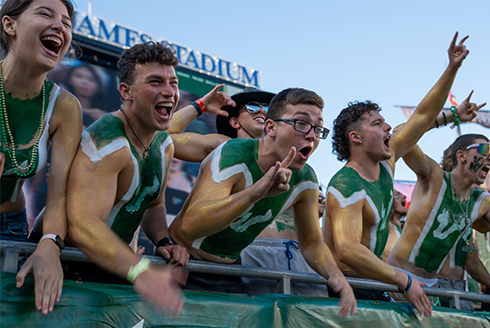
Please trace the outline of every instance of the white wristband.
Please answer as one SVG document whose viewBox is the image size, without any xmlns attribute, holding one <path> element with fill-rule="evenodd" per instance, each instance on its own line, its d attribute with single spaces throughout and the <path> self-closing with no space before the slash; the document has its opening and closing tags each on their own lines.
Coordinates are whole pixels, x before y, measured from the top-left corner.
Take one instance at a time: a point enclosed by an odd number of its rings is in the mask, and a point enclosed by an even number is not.
<svg viewBox="0 0 490 328">
<path fill-rule="evenodd" d="M 65 244 L 61 237 L 57 235 L 53 234 L 46 234 L 38 241 L 40 242 L 45 239 L 49 239 L 53 240 L 55 244 L 59 247 L 60 251 L 60 253 L 62 252 L 65 246 Z"/>
</svg>

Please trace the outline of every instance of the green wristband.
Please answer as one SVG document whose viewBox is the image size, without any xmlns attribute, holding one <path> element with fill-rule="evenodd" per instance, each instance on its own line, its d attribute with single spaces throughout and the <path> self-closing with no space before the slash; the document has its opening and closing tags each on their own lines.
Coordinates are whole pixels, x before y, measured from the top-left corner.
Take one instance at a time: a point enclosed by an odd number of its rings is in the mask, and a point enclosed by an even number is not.
<svg viewBox="0 0 490 328">
<path fill-rule="evenodd" d="M 127 277 L 126 279 L 131 283 L 133 283 L 136 278 L 145 271 L 148 270 L 149 266 L 151 262 L 150 260 L 146 258 L 142 258 L 135 266 L 131 266 L 128 272 Z"/>
</svg>

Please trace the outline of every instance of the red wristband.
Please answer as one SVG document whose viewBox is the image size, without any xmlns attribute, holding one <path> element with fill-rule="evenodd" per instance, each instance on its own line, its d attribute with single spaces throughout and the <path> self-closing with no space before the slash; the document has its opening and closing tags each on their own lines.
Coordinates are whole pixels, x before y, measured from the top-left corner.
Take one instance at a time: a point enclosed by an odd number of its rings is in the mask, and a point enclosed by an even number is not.
<svg viewBox="0 0 490 328">
<path fill-rule="evenodd" d="M 199 106 L 201 109 L 202 113 L 205 113 L 206 112 L 206 108 L 203 103 L 201 99 L 199 99 L 196 101 Z"/>
</svg>

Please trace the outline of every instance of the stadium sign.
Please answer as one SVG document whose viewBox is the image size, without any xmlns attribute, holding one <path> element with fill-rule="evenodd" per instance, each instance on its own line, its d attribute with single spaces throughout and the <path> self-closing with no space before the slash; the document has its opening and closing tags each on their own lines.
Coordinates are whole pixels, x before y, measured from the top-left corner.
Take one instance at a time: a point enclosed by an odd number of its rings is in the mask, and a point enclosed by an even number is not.
<svg viewBox="0 0 490 328">
<path fill-rule="evenodd" d="M 222 79 L 247 86 L 253 86 L 260 89 L 260 71 L 224 59 L 174 42 L 169 41 L 157 36 L 151 35 L 99 17 L 91 15 L 81 11 L 77 11 L 75 15 L 75 22 L 73 28 L 73 33 L 79 35 L 116 46 L 125 48 L 133 46 L 134 44 L 151 41 L 172 45 L 176 49 L 176 54 L 180 62 L 180 66 Z"/>
</svg>

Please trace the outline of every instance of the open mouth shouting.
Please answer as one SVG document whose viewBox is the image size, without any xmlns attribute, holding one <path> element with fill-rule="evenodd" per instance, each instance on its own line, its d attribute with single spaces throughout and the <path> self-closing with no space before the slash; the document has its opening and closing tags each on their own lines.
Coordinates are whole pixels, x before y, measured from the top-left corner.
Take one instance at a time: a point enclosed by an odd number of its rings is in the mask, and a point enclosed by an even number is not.
<svg viewBox="0 0 490 328">
<path fill-rule="evenodd" d="M 386 138 L 384 140 L 384 145 L 389 149 L 391 149 L 390 146 L 389 142 L 390 143 L 391 136 L 389 133 Z"/>
<path fill-rule="evenodd" d="M 159 118 L 163 120 L 167 120 L 170 119 L 171 113 L 174 106 L 172 102 L 161 102 L 157 104 L 156 103 L 155 110 Z"/>
<path fill-rule="evenodd" d="M 63 43 L 62 39 L 57 36 L 53 35 L 48 35 L 41 38 L 41 43 L 44 49 L 51 55 L 55 57 L 58 57 L 59 53 L 60 53 Z"/>
<path fill-rule="evenodd" d="M 306 160 L 308 159 L 313 149 L 311 146 L 308 146 L 301 148 L 298 153 L 301 159 Z"/>
<path fill-rule="evenodd" d="M 488 165 L 487 165 L 481 169 L 482 172 L 485 179 L 486 179 L 486 178 L 488 175 L 488 173 L 490 169 L 490 164 Z"/>
</svg>

